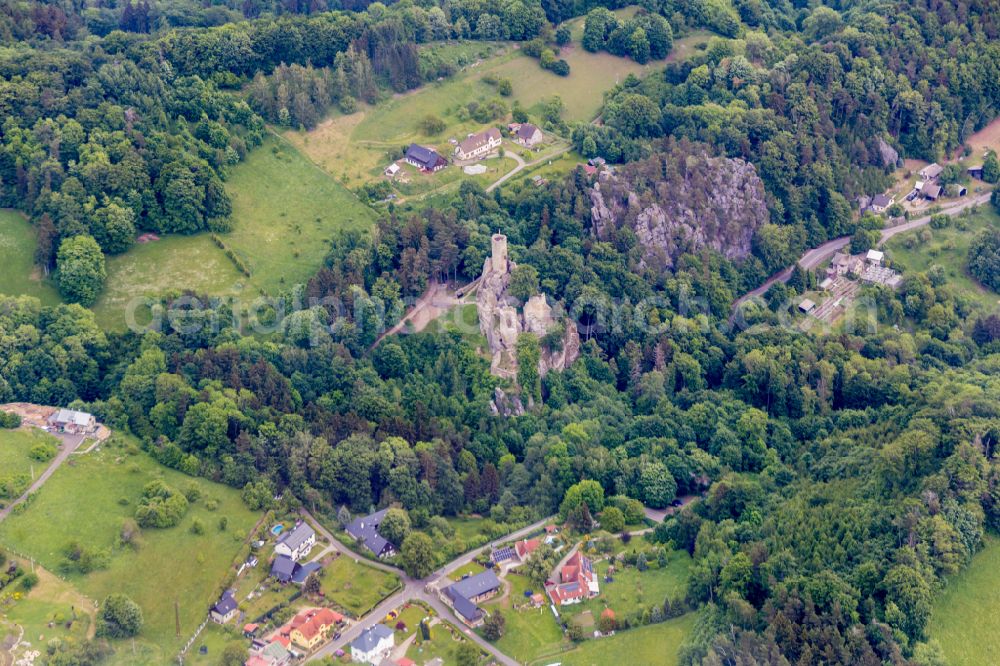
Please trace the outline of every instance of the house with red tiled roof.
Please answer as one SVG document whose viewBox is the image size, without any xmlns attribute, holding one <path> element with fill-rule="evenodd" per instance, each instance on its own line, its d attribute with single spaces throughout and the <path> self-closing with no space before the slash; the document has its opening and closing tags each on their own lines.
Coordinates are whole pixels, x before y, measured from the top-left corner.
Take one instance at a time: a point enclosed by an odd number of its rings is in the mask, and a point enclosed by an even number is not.
<svg viewBox="0 0 1000 666">
<path fill-rule="evenodd" d="M 537 539 L 525 539 L 515 543 L 515 551 L 518 557 L 521 561 L 525 561 L 530 554 L 541 544 L 540 540 L 536 538 Z"/>
<path fill-rule="evenodd" d="M 596 597 L 599 592 L 599 583 L 590 560 L 578 551 L 567 559 L 560 569 L 558 575 L 558 582 L 549 586 L 549 594 L 555 606 L 576 603 L 586 598 Z"/>
</svg>

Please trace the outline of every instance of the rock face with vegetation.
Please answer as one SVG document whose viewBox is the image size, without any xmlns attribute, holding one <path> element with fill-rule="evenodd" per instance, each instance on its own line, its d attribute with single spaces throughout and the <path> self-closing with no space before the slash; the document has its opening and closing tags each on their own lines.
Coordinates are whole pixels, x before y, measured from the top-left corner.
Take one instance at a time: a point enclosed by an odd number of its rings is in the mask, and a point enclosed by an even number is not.
<svg viewBox="0 0 1000 666">
<path fill-rule="evenodd" d="M 492 356 L 491 373 L 499 377 L 515 380 L 518 367 L 516 349 L 518 337 L 523 333 L 532 333 L 542 340 L 538 375 L 543 376 L 550 370 L 564 370 L 579 356 L 580 340 L 576 327 L 549 305 L 544 294 L 536 293 L 528 297 L 520 311 L 518 307 L 521 299 L 511 291 L 512 277 L 516 265 L 507 256 L 507 238 L 499 233 L 492 236 L 492 255 L 486 258 L 477 294 L 477 302 L 480 330 L 487 339 Z"/>
<path fill-rule="evenodd" d="M 632 229 L 643 252 L 642 263 L 656 268 L 670 268 L 681 254 L 709 248 L 732 260 L 740 260 L 750 255 L 753 233 L 768 221 L 764 187 L 753 165 L 741 159 L 711 157 L 701 148 L 687 144 L 672 144 L 652 157 L 617 168 L 614 172 L 603 171 L 590 192 L 593 231 L 600 239 L 611 239 L 623 226 Z"/>
</svg>

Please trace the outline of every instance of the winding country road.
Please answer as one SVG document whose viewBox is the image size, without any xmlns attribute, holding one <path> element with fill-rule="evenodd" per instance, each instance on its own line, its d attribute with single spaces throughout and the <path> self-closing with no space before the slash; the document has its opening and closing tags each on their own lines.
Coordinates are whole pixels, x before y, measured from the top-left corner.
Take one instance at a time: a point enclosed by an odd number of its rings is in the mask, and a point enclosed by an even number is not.
<svg viewBox="0 0 1000 666">
<path fill-rule="evenodd" d="M 843 236 L 829 241 L 804 253 L 797 263 L 807 270 L 812 270 L 830 258 L 833 254 L 847 246 L 851 241 L 851 236 Z M 786 283 L 792 274 L 794 264 L 773 276 L 760 286 L 742 296 L 734 302 L 733 309 L 737 310 L 742 303 L 752 298 L 761 296 L 776 282 Z M 927 215 L 889 228 L 881 230 L 881 237 L 878 243 L 879 247 L 896 235 L 924 226 L 929 223 L 931 215 Z M 954 206 L 940 210 L 944 214 L 953 216 L 968 208 L 989 202 L 990 192 L 967 198 Z"/>
<path fill-rule="evenodd" d="M 307 662 L 331 656 L 339 649 L 344 649 L 365 630 L 382 621 L 388 612 L 410 601 L 421 601 L 433 608 L 438 615 L 458 628 L 467 638 L 492 655 L 496 662 L 505 666 L 518 666 L 518 662 L 498 650 L 495 646 L 461 623 L 450 608 L 437 595 L 438 586 L 449 574 L 471 562 L 478 556 L 490 549 L 497 543 L 521 539 L 540 530 L 554 518 L 550 516 L 470 551 L 451 561 L 422 579 L 411 578 L 403 571 L 384 563 L 364 559 L 364 563 L 398 575 L 405 585 L 402 590 L 391 595 L 362 618 L 342 631 L 340 638 L 333 640 L 309 657 Z M 333 549 L 357 560 L 363 559 L 334 538 L 332 534 L 320 525 L 320 531 L 331 543 Z M 314 524 L 320 524 L 303 509 L 303 515 L 309 516 Z"/>
</svg>

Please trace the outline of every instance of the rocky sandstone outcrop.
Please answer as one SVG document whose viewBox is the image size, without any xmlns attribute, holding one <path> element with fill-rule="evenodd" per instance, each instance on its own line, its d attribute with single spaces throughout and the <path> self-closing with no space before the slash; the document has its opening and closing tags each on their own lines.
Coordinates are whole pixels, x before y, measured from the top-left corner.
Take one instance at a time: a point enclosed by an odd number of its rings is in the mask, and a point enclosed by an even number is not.
<svg viewBox="0 0 1000 666">
<path fill-rule="evenodd" d="M 642 265 L 654 268 L 670 268 L 681 254 L 709 248 L 732 260 L 740 260 L 750 255 L 753 233 L 769 220 L 764 187 L 753 165 L 740 159 L 711 157 L 694 147 L 674 145 L 648 159 L 620 166 L 615 172 L 603 171 L 590 191 L 592 226 L 593 233 L 600 239 L 610 238 L 614 230 L 627 226 L 635 232 L 639 246 L 643 248 Z"/>
<path fill-rule="evenodd" d="M 506 236 L 497 233 L 492 239 L 492 255 L 486 259 L 477 293 L 477 302 L 480 330 L 487 339 L 492 356 L 491 372 L 496 376 L 515 380 L 517 373 L 516 342 L 522 333 L 531 333 L 541 338 L 562 326 L 564 331 L 561 344 L 551 349 L 542 346 L 538 369 L 542 376 L 551 370 L 563 370 L 579 356 L 580 341 L 576 326 L 549 305 L 544 294 L 532 295 L 520 310 L 517 301 L 507 293 L 511 274 L 516 265 L 507 256 Z"/>
</svg>

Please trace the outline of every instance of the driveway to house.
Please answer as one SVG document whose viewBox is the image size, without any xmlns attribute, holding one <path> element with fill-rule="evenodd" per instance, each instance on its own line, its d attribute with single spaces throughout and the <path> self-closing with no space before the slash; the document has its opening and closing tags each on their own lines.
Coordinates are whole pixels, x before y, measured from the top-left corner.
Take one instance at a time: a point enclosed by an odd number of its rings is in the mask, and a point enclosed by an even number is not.
<svg viewBox="0 0 1000 666">
<path fill-rule="evenodd" d="M 29 495 L 40 489 L 48 479 L 58 468 L 79 446 L 86 439 L 85 435 L 56 434 L 62 441 L 59 451 L 51 463 L 23 494 L 0 511 L 0 522 L 7 518 L 15 507 L 25 501 Z"/>
<path fill-rule="evenodd" d="M 835 253 L 850 244 L 851 237 L 845 236 L 827 242 L 804 253 L 797 263 L 807 270 L 812 270 L 828 259 Z M 745 301 L 754 297 L 762 296 L 776 282 L 786 283 L 790 277 L 794 268 L 793 264 L 770 278 L 759 287 L 746 293 L 734 302 L 733 307 L 734 311 Z M 924 226 L 929 223 L 931 215 L 927 215 L 881 231 L 881 237 L 878 243 L 879 247 L 896 235 Z M 967 199 L 947 208 L 941 209 L 941 213 L 953 216 L 968 208 L 989 202 L 990 192 L 967 198 Z"/>
<path fill-rule="evenodd" d="M 520 539 L 540 530 L 555 517 L 550 516 L 463 554 L 422 579 L 417 579 L 390 565 L 361 558 L 341 543 L 327 530 L 313 518 L 320 531 L 333 545 L 333 549 L 373 566 L 399 575 L 404 584 L 404 589 L 391 595 L 367 614 L 341 632 L 341 637 L 330 642 L 306 660 L 311 661 L 331 656 L 339 649 L 349 649 L 349 644 L 369 628 L 383 621 L 388 612 L 410 601 L 418 600 L 426 604 L 436 611 L 441 618 L 450 622 L 470 640 L 494 657 L 497 663 L 507 666 L 518 666 L 518 662 L 506 655 L 461 622 L 450 607 L 438 597 L 438 585 L 442 579 L 457 569 L 467 564 L 497 543 Z M 302 509 L 302 514 L 312 518 L 308 512 Z"/>
<path fill-rule="evenodd" d="M 517 154 L 510 152 L 506 153 L 506 156 L 510 156 L 518 162 L 518 166 L 511 171 L 500 178 L 485 189 L 487 193 L 492 191 L 513 177 L 526 168 L 532 167 L 559 156 L 569 151 L 572 146 L 566 146 L 529 163 L 525 163 L 523 159 Z"/>
</svg>

